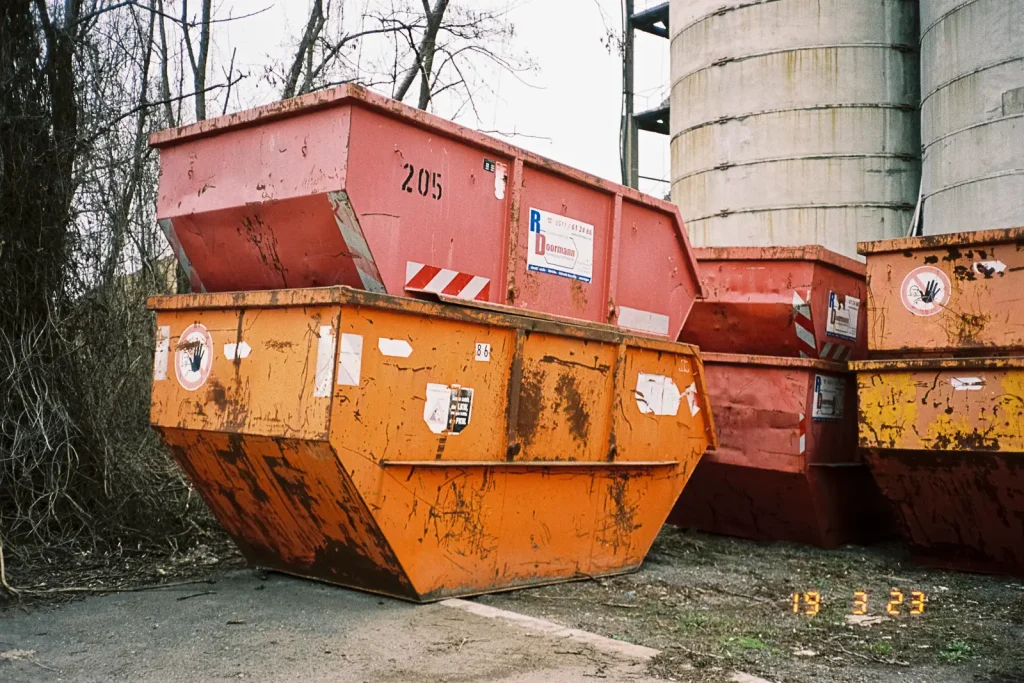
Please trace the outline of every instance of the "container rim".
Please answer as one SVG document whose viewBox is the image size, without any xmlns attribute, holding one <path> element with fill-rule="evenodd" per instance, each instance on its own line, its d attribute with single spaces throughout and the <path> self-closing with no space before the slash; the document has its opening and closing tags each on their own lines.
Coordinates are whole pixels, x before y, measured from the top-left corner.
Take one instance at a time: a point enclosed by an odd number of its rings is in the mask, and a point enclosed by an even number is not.
<svg viewBox="0 0 1024 683">
<path fill-rule="evenodd" d="M 866 267 L 864 263 L 843 255 L 819 245 L 807 245 L 803 246 L 771 246 L 759 247 L 737 246 L 700 247 L 692 248 L 697 262 L 708 261 L 799 261 L 820 262 L 844 270 L 861 277 L 866 276 Z"/>
<path fill-rule="evenodd" d="M 444 303 L 366 291 L 344 286 L 330 287 L 164 295 L 147 298 L 147 309 L 154 311 L 189 311 L 246 308 L 279 308 L 324 305 L 350 305 L 397 311 L 451 320 L 480 323 L 533 332 L 548 333 L 613 343 L 627 343 L 649 349 L 689 355 L 700 358 L 699 349 L 693 345 L 645 335 L 613 325 L 597 323 L 490 303 L 483 305 L 446 298 Z"/>
<path fill-rule="evenodd" d="M 839 374 L 848 374 L 850 370 L 846 363 L 810 358 L 774 356 L 751 354 L 740 354 L 705 352 L 700 352 L 705 365 L 712 364 L 753 365 L 772 367 L 810 369 Z"/>
<path fill-rule="evenodd" d="M 1001 369 L 1024 368 L 1024 356 L 1012 356 L 1008 357 L 975 357 L 953 358 L 893 359 L 875 360 L 849 361 L 850 370 L 858 373 L 875 372 L 893 372 L 923 370 L 927 371 L 971 369 Z"/>
<path fill-rule="evenodd" d="M 912 251 L 959 246 L 983 246 L 1011 242 L 1015 242 L 1024 247 L 1024 227 L 955 233 L 917 237 L 908 237 L 858 243 L 858 253 L 864 255 L 905 251 Z"/>
</svg>

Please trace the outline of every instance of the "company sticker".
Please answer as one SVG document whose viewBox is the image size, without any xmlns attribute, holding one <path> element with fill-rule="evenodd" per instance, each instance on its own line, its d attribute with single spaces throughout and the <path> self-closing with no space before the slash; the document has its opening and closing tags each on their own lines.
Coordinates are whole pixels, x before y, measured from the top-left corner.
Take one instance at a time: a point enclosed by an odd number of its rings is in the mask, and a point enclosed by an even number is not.
<svg viewBox="0 0 1024 683">
<path fill-rule="evenodd" d="M 929 316 L 937 314 L 948 304 L 951 294 L 951 287 L 949 278 L 944 272 L 937 268 L 930 266 L 921 266 L 911 271 L 905 278 L 901 287 L 901 299 L 904 306 L 913 314 L 919 316 Z"/>
<path fill-rule="evenodd" d="M 529 233 L 527 262 L 528 270 L 555 275 L 588 283 L 592 280 L 594 226 L 589 224 L 556 214 L 531 208 L 529 212 Z"/>
<path fill-rule="evenodd" d="M 830 292 L 829 307 L 826 324 L 826 335 L 850 341 L 856 341 L 858 330 L 859 310 L 861 302 L 859 298 L 848 296 L 842 298 L 834 292 Z"/>
<path fill-rule="evenodd" d="M 188 391 L 195 391 L 205 384 L 211 371 L 213 356 L 213 343 L 211 335 L 205 326 L 197 323 L 187 327 L 180 336 L 175 349 L 175 373 L 180 384 Z"/>
<path fill-rule="evenodd" d="M 846 385 L 845 379 L 822 375 L 816 375 L 815 379 L 812 412 L 812 418 L 816 421 L 841 419 L 844 414 L 844 404 Z"/>
<path fill-rule="evenodd" d="M 460 385 L 447 385 L 432 383 L 428 383 L 426 387 L 426 398 L 423 415 L 424 420 L 431 432 L 438 434 L 459 434 L 471 423 L 474 390 Z"/>
</svg>

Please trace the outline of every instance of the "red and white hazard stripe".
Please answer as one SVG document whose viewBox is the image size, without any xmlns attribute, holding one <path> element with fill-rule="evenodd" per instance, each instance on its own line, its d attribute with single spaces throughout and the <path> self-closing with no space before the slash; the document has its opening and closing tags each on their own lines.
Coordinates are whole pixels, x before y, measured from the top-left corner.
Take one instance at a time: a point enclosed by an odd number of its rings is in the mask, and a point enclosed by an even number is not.
<svg viewBox="0 0 1024 683">
<path fill-rule="evenodd" d="M 799 453 L 802 454 L 806 452 L 806 423 L 805 421 L 806 415 L 802 413 L 799 416 L 799 425 L 798 429 L 799 439 Z"/>
<path fill-rule="evenodd" d="M 826 342 L 821 349 L 820 355 L 820 359 L 840 361 L 846 360 L 849 356 L 851 352 L 851 347 L 840 343 Z"/>
<path fill-rule="evenodd" d="M 816 342 L 811 318 L 810 299 L 810 291 L 805 301 L 795 290 L 793 294 L 794 322 L 795 333 L 797 338 L 800 358 L 814 358 L 818 355 Z"/>
<path fill-rule="evenodd" d="M 449 269 L 436 267 L 414 262 L 407 262 L 405 283 L 405 287 L 407 291 L 446 295 L 465 300 L 487 301 L 489 295 L 490 279 Z"/>
</svg>

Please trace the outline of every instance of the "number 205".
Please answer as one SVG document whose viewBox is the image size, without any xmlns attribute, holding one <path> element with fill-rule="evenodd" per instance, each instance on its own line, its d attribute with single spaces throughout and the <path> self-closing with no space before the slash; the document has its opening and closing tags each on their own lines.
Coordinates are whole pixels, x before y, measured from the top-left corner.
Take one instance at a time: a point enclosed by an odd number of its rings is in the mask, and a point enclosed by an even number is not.
<svg viewBox="0 0 1024 683">
<path fill-rule="evenodd" d="M 402 185 L 402 190 L 411 193 L 417 192 L 422 197 L 429 197 L 435 200 L 440 200 L 443 192 L 440 173 L 430 171 L 424 168 L 417 169 L 411 164 L 407 163 L 402 166 L 408 172 Z"/>
</svg>

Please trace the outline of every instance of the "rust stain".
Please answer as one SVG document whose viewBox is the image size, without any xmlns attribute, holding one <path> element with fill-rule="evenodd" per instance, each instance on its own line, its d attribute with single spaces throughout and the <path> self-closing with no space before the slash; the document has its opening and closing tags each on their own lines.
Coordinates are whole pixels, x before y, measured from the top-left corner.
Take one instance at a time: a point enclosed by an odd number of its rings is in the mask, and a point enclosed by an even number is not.
<svg viewBox="0 0 1024 683">
<path fill-rule="evenodd" d="M 585 443 L 589 437 L 590 420 L 585 401 L 578 388 L 576 377 L 570 372 L 564 372 L 559 377 L 557 384 L 558 397 L 555 405 L 556 409 L 562 410 L 567 419 L 570 432 L 580 443 Z"/>
<path fill-rule="evenodd" d="M 524 372 L 521 385 L 516 433 L 523 445 L 528 447 L 533 441 L 540 424 L 540 418 L 545 408 L 543 390 L 546 377 L 546 372 L 539 371 Z"/>
</svg>

